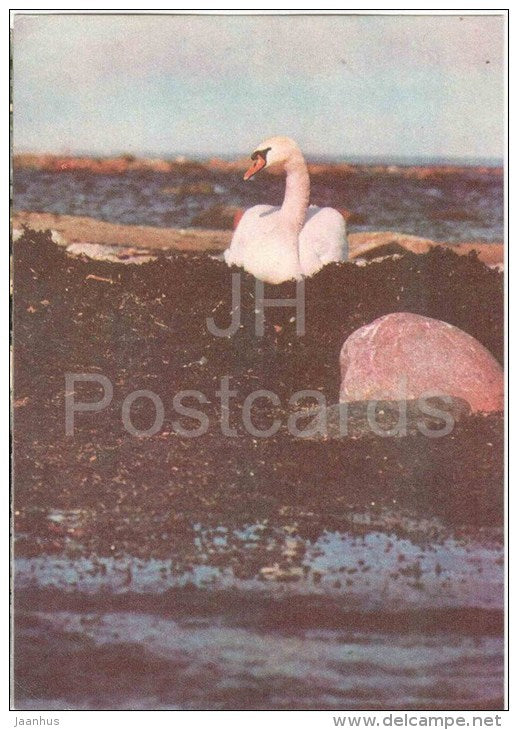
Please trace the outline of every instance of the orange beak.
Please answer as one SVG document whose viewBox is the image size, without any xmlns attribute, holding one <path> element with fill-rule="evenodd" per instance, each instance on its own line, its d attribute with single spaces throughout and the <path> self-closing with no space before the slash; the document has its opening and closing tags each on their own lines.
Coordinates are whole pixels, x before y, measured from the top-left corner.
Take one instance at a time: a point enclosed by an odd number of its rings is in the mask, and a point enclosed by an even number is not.
<svg viewBox="0 0 518 730">
<path fill-rule="evenodd" d="M 249 179 L 262 169 L 266 164 L 266 160 L 259 154 L 249 169 L 245 173 L 243 178 L 245 181 Z"/>
</svg>

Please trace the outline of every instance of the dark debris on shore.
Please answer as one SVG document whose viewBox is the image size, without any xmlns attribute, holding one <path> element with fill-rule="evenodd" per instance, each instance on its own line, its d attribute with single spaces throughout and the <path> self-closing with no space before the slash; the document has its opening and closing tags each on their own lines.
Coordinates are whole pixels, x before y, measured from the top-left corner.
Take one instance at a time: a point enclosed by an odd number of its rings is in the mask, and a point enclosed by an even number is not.
<svg viewBox="0 0 518 730">
<path fill-rule="evenodd" d="M 172 253 L 143 265 L 120 265 L 70 257 L 46 235 L 28 231 L 14 246 L 14 422 L 15 526 L 20 535 L 15 547 L 21 556 L 64 551 L 69 535 L 49 530 L 48 509 L 89 509 L 89 523 L 76 537 L 85 550 L 104 555 L 129 553 L 143 557 L 167 557 L 173 541 L 192 540 L 192 524 L 202 519 L 205 524 L 243 525 L 265 520 L 272 526 L 295 520 L 300 535 L 313 538 L 326 529 L 351 529 L 350 514 L 367 511 L 382 522 L 386 511 L 438 520 L 458 531 L 501 527 L 503 516 L 503 419 L 501 414 L 463 416 L 450 435 L 432 440 L 418 433 L 404 438 L 354 438 L 317 442 L 293 438 L 283 431 L 273 438 L 255 438 L 243 432 L 241 410 L 247 395 L 262 388 L 275 392 L 282 402 L 274 412 L 266 401 L 258 401 L 252 415 L 257 428 L 267 428 L 274 416 L 287 417 L 289 397 L 304 388 L 322 392 L 329 405 L 336 403 L 339 385 L 338 355 L 343 341 L 356 329 L 388 312 L 409 311 L 446 321 L 476 337 L 501 363 L 503 359 L 503 276 L 471 256 L 463 257 L 439 248 L 424 255 L 407 254 L 360 267 L 350 263 L 331 265 L 305 283 L 306 329 L 303 337 L 296 336 L 293 308 L 267 309 L 264 337 L 255 336 L 254 278 L 244 273 L 241 277 L 241 326 L 233 337 L 217 338 L 208 331 L 206 317 L 213 317 L 220 327 L 228 327 L 232 305 L 231 270 L 206 255 Z M 101 373 L 114 383 L 113 402 L 100 413 L 77 414 L 74 437 L 65 436 L 65 373 Z M 153 390 L 164 402 L 165 420 L 158 434 L 138 439 L 126 433 L 121 420 L 121 401 L 134 390 Z M 186 389 L 203 392 L 207 404 L 191 403 L 210 418 L 209 433 L 193 439 L 175 433 L 174 394 Z M 221 434 L 218 391 L 222 376 L 230 376 L 230 388 L 238 393 L 231 401 L 230 421 L 239 433 L 234 439 Z M 135 428 L 148 429 L 156 413 L 148 399 L 136 401 L 131 413 Z M 294 283 L 265 287 L 266 298 L 294 298 Z M 98 400 L 99 386 L 77 386 L 77 399 Z M 198 424 L 187 418 L 184 428 Z"/>
</svg>

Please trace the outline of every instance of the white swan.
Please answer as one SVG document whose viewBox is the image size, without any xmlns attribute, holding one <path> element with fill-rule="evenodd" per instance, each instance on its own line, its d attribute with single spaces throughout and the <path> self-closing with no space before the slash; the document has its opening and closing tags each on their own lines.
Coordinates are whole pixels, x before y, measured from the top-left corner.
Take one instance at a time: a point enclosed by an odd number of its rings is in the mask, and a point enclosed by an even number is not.
<svg viewBox="0 0 518 730">
<path fill-rule="evenodd" d="M 347 243 L 344 218 L 336 209 L 308 206 L 310 187 L 309 175 L 303 155 L 295 142 L 287 137 L 276 136 L 266 140 L 257 147 L 251 156 L 253 163 L 244 176 L 244 180 L 248 180 L 262 169 L 276 165 L 282 166 L 286 172 L 286 190 L 282 206 L 257 205 L 247 210 L 239 222 L 229 248 L 223 253 L 228 266 L 234 265 L 242 267 L 258 279 L 274 284 L 313 275 L 325 265 L 333 261 L 347 260 Z"/>
</svg>

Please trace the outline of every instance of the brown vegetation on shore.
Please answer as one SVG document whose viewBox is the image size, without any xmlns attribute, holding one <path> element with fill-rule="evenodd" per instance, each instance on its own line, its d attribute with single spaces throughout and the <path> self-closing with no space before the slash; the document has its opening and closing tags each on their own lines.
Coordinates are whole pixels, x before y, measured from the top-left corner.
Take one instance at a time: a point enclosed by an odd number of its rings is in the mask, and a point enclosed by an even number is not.
<svg viewBox="0 0 518 730">
<path fill-rule="evenodd" d="M 159 158 L 137 158 L 132 155 L 125 155 L 110 157 L 75 156 L 43 154 L 18 154 L 13 157 L 13 167 L 21 167 L 57 172 L 82 171 L 100 174 L 122 174 L 132 171 L 140 171 L 147 170 L 166 173 L 188 169 L 215 170 L 226 172 L 244 171 L 249 165 L 249 159 L 245 157 L 235 161 L 229 161 L 218 158 L 212 158 L 202 163 L 178 157 L 171 161 Z M 311 163 L 307 166 L 312 176 L 342 176 L 360 174 L 370 174 L 374 176 L 397 176 L 416 179 L 425 179 L 457 175 L 466 171 L 494 177 L 501 177 L 503 173 L 502 167 L 445 165 L 392 165 L 335 163 L 331 164 Z"/>
</svg>

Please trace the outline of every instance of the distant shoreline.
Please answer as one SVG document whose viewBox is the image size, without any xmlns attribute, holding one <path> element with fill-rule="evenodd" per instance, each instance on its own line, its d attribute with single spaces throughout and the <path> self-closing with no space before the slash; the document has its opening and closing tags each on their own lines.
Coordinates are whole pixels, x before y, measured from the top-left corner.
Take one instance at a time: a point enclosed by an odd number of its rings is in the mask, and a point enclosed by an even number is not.
<svg viewBox="0 0 518 730">
<path fill-rule="evenodd" d="M 322 164 L 331 165 L 344 164 L 374 166 L 395 166 L 409 167 L 418 166 L 422 167 L 433 166 L 480 167 L 503 168 L 504 164 L 504 158 L 492 157 L 475 157 L 465 156 L 459 157 L 415 155 L 411 156 L 383 154 L 361 155 L 348 154 L 336 155 L 306 153 L 305 158 L 309 164 Z M 158 152 L 144 150 L 138 153 L 129 153 L 123 150 L 101 153 L 84 150 L 73 152 L 38 152 L 28 148 L 17 148 L 13 154 L 14 158 L 29 156 L 91 158 L 99 159 L 122 158 L 129 154 L 138 159 L 162 159 L 168 161 L 174 161 L 180 158 L 196 163 L 203 164 L 212 159 L 217 158 L 230 163 L 243 157 L 243 151 L 222 154 L 217 152 L 204 154 L 193 154 L 176 150 L 166 154 Z"/>
<path fill-rule="evenodd" d="M 249 162 L 248 157 L 231 160 L 219 157 L 214 157 L 203 160 L 189 158 L 182 155 L 167 159 L 160 157 L 139 157 L 129 154 L 116 156 L 66 155 L 22 153 L 13 155 L 13 168 L 27 168 L 52 172 L 82 171 L 100 174 L 123 174 L 135 171 L 149 171 L 166 173 L 185 170 L 191 168 L 201 170 L 216 170 L 220 172 L 232 172 L 245 170 Z M 330 174 L 341 176 L 361 174 L 419 179 L 439 178 L 468 173 L 498 177 L 503 176 L 503 167 L 489 162 L 485 164 L 461 161 L 441 161 L 427 160 L 398 162 L 378 161 L 374 157 L 367 162 L 344 161 L 328 161 L 308 162 L 309 171 L 314 176 Z"/>
</svg>

